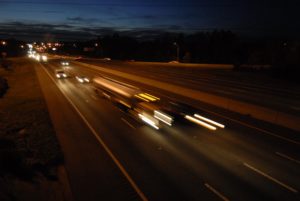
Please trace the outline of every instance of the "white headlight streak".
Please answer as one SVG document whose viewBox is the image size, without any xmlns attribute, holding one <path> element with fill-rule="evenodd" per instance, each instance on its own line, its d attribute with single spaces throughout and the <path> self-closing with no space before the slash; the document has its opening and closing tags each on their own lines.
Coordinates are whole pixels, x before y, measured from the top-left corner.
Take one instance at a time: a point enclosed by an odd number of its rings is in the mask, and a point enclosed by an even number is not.
<svg viewBox="0 0 300 201">
<path fill-rule="evenodd" d="M 139 118 L 141 118 L 142 122 L 143 121 L 152 127 L 158 130 L 159 130 L 159 128 L 155 123 L 155 122 L 145 116 L 141 114 L 138 114 Z"/>
<path fill-rule="evenodd" d="M 185 115 L 185 119 L 186 119 L 197 124 L 198 124 L 211 130 L 215 130 L 217 129 L 216 127 L 202 121 L 191 116 L 187 115 Z"/>
<path fill-rule="evenodd" d="M 157 119 L 170 126 L 172 126 L 173 118 L 170 116 L 159 111 L 155 110 L 154 113 L 154 117 Z"/>
<path fill-rule="evenodd" d="M 221 128 L 225 128 L 225 125 L 219 123 L 204 117 L 198 114 L 194 114 L 195 117 L 202 120 L 212 124 L 216 126 Z"/>
</svg>

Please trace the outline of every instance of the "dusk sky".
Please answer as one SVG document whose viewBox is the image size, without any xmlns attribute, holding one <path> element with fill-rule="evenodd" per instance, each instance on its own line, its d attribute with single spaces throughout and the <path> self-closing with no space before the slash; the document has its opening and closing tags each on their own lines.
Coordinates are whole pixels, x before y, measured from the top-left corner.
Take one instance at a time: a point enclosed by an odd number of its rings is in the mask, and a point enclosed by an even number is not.
<svg viewBox="0 0 300 201">
<path fill-rule="evenodd" d="M 124 34 L 138 36 L 150 36 L 162 32 L 179 32 L 188 33 L 200 31 L 208 31 L 216 29 L 223 29 L 249 35 L 282 35 L 295 36 L 300 35 L 300 17 L 299 12 L 300 8 L 296 1 L 281 1 L 277 0 L 273 1 L 255 0 L 250 1 L 234 0 L 225 1 L 219 0 L 154 0 L 150 1 L 146 0 L 127 1 L 115 0 L 87 0 L 83 1 L 79 0 L 68 1 L 62 0 L 0 0 L 0 38 L 7 37 L 13 37 L 23 39 L 47 39 L 51 38 L 58 39 L 82 39 L 91 38 L 97 35 L 108 34 L 118 31 Z"/>
</svg>

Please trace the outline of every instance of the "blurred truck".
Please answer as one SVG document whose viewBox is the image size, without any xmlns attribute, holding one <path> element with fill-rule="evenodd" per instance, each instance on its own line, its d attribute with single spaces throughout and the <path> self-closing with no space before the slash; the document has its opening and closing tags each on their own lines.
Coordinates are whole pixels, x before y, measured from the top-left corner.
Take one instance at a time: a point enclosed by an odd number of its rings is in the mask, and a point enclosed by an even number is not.
<svg viewBox="0 0 300 201">
<path fill-rule="evenodd" d="M 142 121 L 152 127 L 156 129 L 161 129 L 161 123 L 171 126 L 173 122 L 173 118 L 169 115 L 161 111 L 161 108 L 159 102 L 160 98 L 145 92 L 140 89 L 136 87 L 123 82 L 106 77 L 95 77 L 92 82 L 94 90 L 97 94 L 110 100 L 120 108 L 125 111 L 131 114 L 138 119 Z"/>
</svg>

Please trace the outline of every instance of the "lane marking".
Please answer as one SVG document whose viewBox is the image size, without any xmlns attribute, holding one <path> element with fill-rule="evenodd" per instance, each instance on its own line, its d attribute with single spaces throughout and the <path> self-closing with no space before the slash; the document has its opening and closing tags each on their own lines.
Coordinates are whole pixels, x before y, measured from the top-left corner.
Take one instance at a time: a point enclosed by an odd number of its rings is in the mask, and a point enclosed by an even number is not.
<svg viewBox="0 0 300 201">
<path fill-rule="evenodd" d="M 121 119 L 122 121 L 130 127 L 134 129 L 136 129 L 133 125 L 129 123 L 126 119 L 122 118 Z"/>
<path fill-rule="evenodd" d="M 95 100 L 99 100 L 95 95 L 91 95 L 91 97 Z"/>
<path fill-rule="evenodd" d="M 223 195 L 218 191 L 207 183 L 203 184 L 211 191 L 220 198 L 224 201 L 230 201 L 228 198 Z"/>
<path fill-rule="evenodd" d="M 102 146 L 107 153 L 111 158 L 128 181 L 139 196 L 143 201 L 148 201 L 148 200 L 144 194 L 134 181 L 126 170 L 116 157 L 108 147 L 102 139 L 88 121 L 80 111 L 77 107 L 71 100 L 70 98 L 66 96 L 65 92 L 61 90 L 53 78 L 47 70 L 42 67 L 43 70 L 47 73 L 50 78 L 58 88 L 61 92 L 78 114 L 86 125 L 90 130 L 95 137 Z"/>
<path fill-rule="evenodd" d="M 275 152 L 276 154 L 284 158 L 294 162 L 298 164 L 300 164 L 300 161 L 291 157 L 279 152 Z"/>
<path fill-rule="evenodd" d="M 267 174 L 261 171 L 250 165 L 246 163 L 243 163 L 244 166 L 252 170 L 261 175 L 274 182 L 285 188 L 294 193 L 299 193 L 297 192 L 299 191 L 294 188 L 282 182 Z"/>
</svg>

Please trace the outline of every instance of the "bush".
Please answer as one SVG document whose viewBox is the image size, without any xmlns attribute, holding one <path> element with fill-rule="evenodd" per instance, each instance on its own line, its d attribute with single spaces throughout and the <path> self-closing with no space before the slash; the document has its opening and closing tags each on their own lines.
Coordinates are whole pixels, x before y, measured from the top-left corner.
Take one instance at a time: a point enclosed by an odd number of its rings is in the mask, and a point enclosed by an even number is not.
<svg viewBox="0 0 300 201">
<path fill-rule="evenodd" d="M 5 94 L 8 88 L 8 84 L 6 79 L 1 77 L 0 78 L 0 98 Z"/>
</svg>

